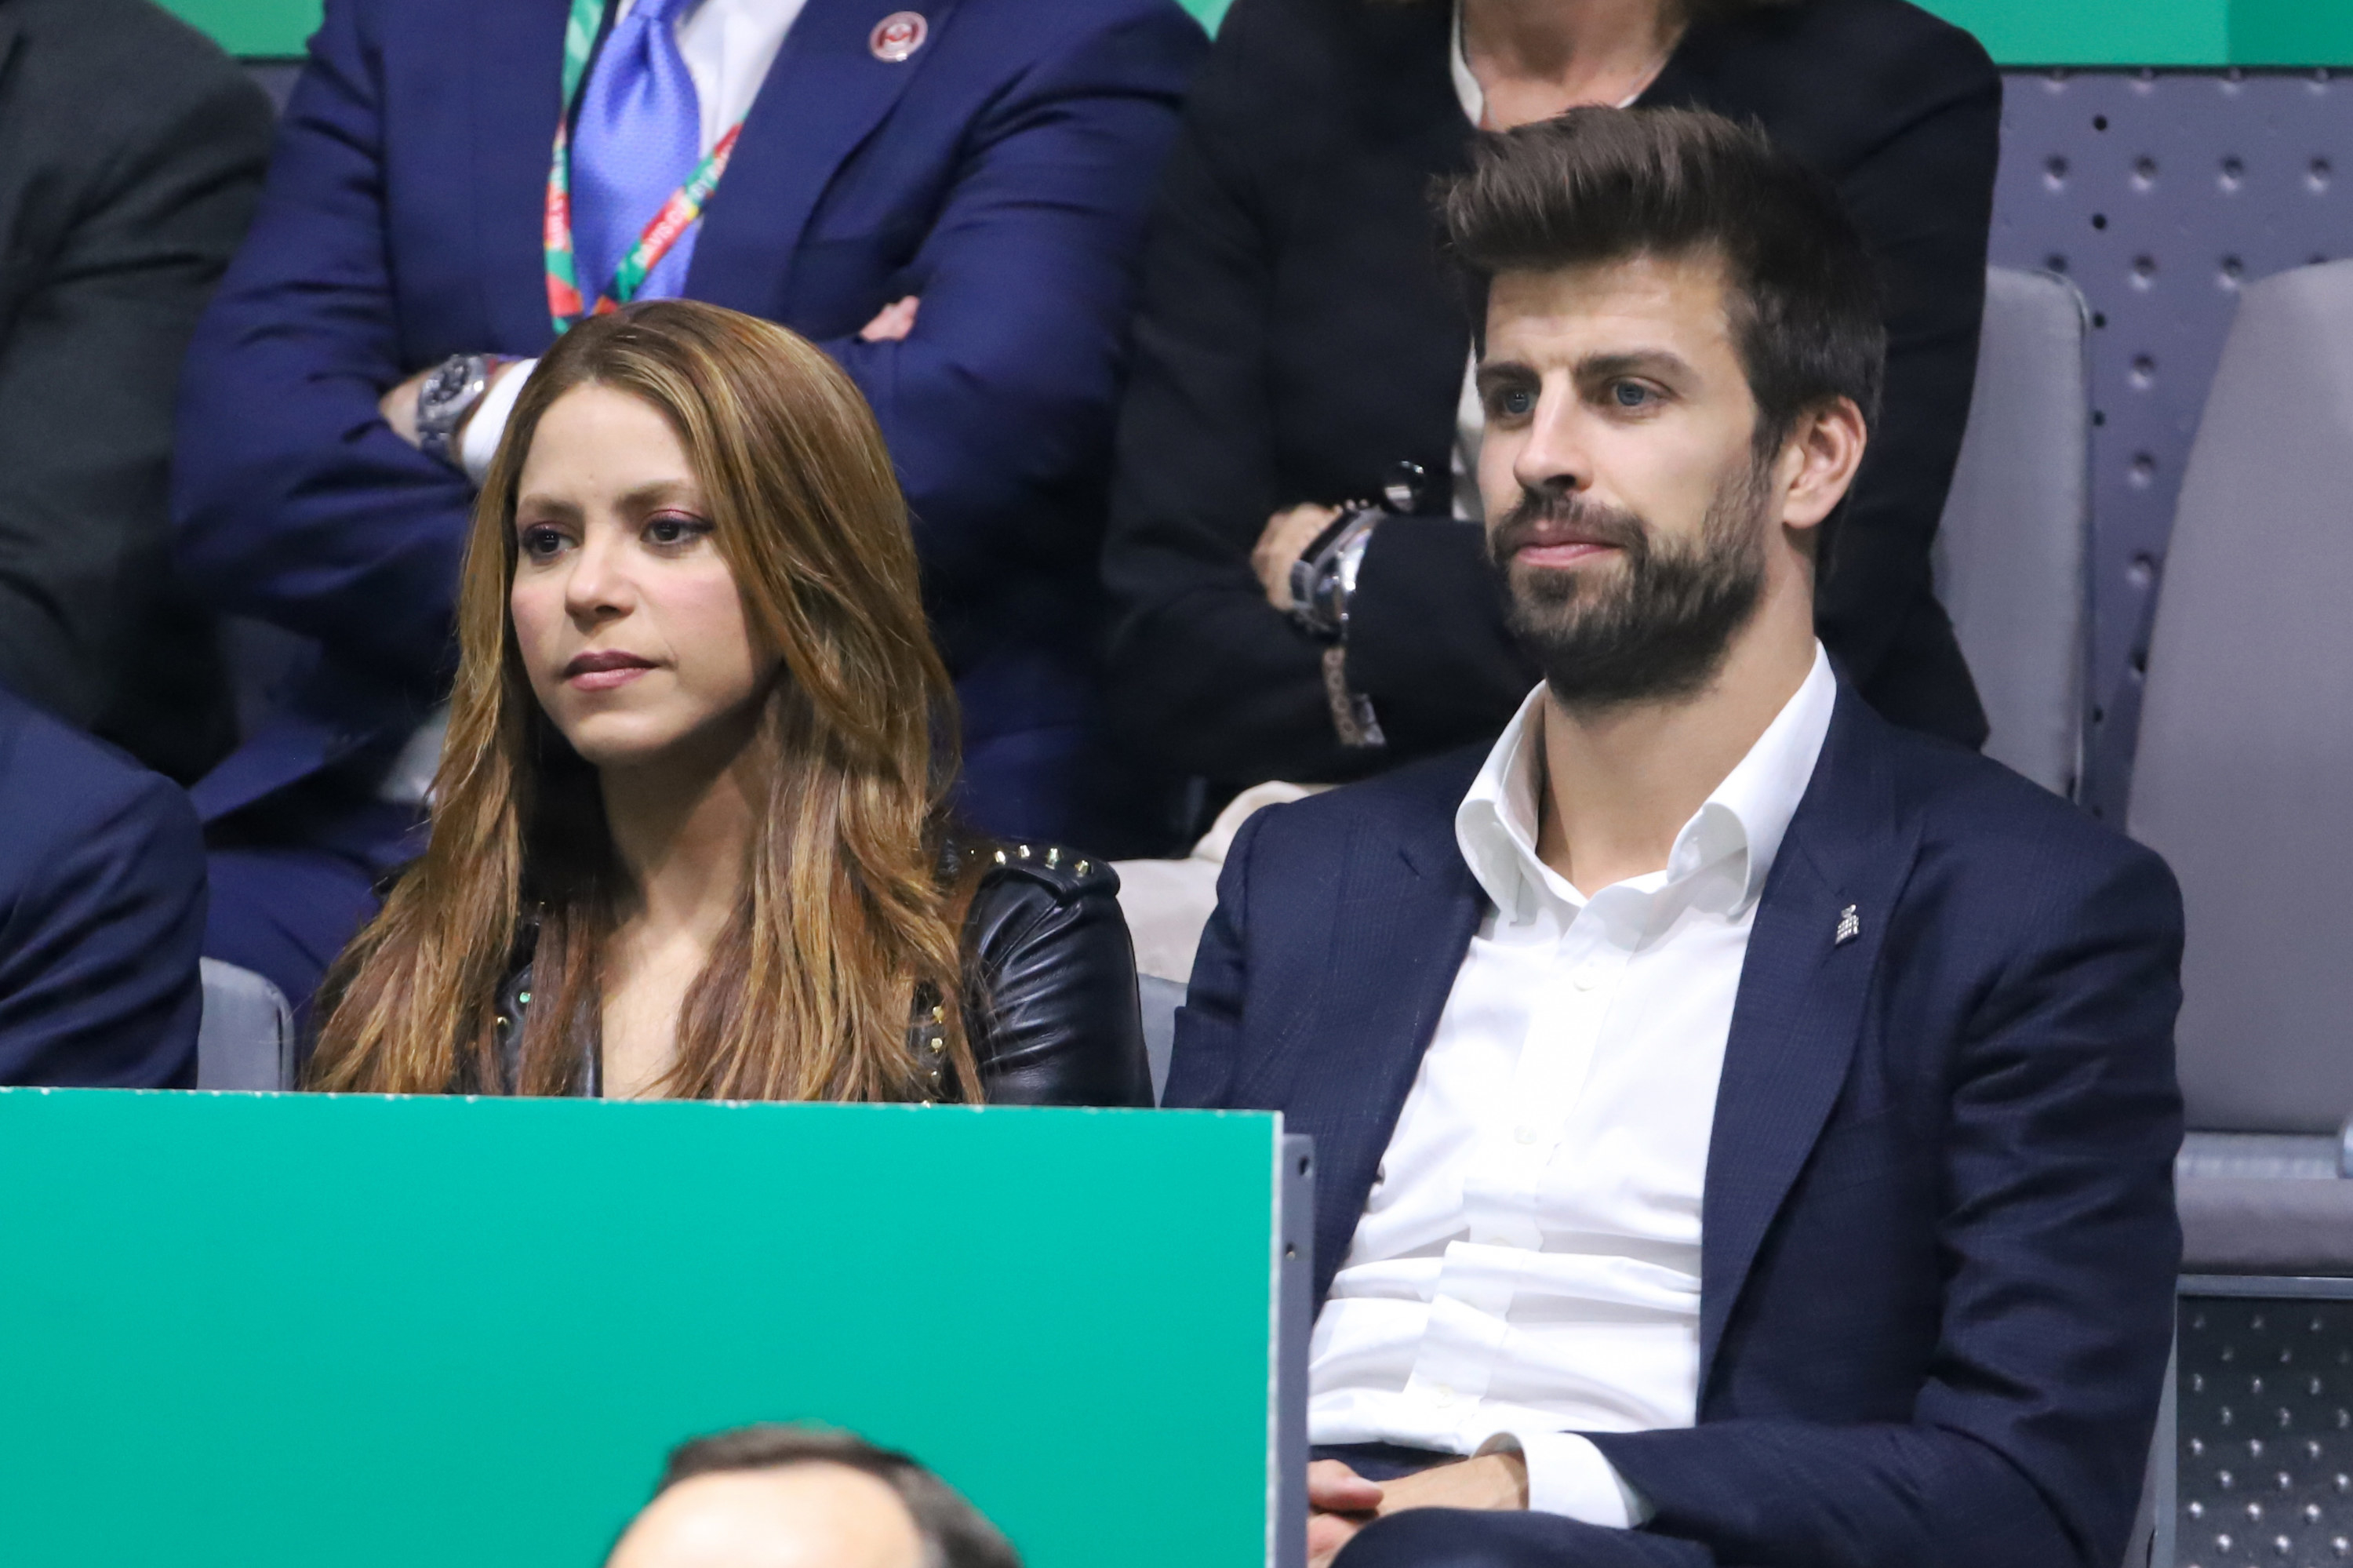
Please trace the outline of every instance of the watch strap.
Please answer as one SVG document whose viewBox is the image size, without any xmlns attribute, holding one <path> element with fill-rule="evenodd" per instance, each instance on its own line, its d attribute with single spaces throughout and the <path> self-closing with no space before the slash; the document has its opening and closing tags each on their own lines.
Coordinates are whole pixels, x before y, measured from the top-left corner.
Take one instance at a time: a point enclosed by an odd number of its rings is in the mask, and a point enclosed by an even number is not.
<svg viewBox="0 0 2353 1568">
<path fill-rule="evenodd" d="M 1354 749 L 1381 748 L 1387 744 L 1369 698 L 1351 689 L 1346 677 L 1346 649 L 1337 642 L 1323 650 L 1322 669 L 1324 687 L 1335 732 L 1342 746 Z"/>
</svg>

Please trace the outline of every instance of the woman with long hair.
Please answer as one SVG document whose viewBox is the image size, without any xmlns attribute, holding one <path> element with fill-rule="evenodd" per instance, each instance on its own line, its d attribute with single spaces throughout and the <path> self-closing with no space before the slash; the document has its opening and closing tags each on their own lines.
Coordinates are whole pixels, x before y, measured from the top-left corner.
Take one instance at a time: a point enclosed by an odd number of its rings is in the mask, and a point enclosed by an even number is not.
<svg viewBox="0 0 2353 1568">
<path fill-rule="evenodd" d="M 958 842 L 948 829 L 956 730 L 954 695 L 925 625 L 908 514 L 873 417 L 854 386 L 821 351 L 782 327 L 706 304 L 664 300 L 590 321 L 565 335 L 532 374 L 480 495 L 459 595 L 459 667 L 427 852 L 330 974 L 306 1086 L 328 1091 L 1149 1105 L 1131 952 L 1109 869 L 1060 846 Z"/>
</svg>

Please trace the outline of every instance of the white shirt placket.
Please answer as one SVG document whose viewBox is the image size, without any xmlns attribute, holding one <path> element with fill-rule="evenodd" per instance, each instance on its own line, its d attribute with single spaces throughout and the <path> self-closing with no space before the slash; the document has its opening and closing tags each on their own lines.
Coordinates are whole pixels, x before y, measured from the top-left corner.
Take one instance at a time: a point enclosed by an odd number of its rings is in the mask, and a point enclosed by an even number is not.
<svg viewBox="0 0 2353 1568">
<path fill-rule="evenodd" d="M 1504 1095 L 1491 1101 L 1482 1117 L 1476 1153 L 1462 1184 L 1466 1238 L 1449 1244 L 1436 1281 L 1428 1323 L 1406 1388 L 1442 1430 L 1482 1436 L 1481 1404 L 1493 1396 L 1495 1372 L 1513 1364 L 1511 1313 L 1531 1256 L 1543 1247 L 1542 1210 L 1547 1176 L 1582 1095 L 1640 935 L 1648 895 L 1630 885 L 1611 888 L 1582 905 L 1540 881 L 1541 872 L 1524 865 L 1520 906 L 1525 916 L 1497 931 L 1498 939 L 1532 961 L 1527 1021 Z"/>
</svg>

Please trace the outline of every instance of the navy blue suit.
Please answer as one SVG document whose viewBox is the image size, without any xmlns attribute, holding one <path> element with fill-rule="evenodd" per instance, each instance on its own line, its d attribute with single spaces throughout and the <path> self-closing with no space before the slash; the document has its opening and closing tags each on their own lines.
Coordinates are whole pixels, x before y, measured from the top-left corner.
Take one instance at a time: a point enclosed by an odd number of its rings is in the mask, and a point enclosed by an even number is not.
<svg viewBox="0 0 2353 1568">
<path fill-rule="evenodd" d="M 2168 1352 L 2179 1238 L 2170 1183 L 2181 1118 L 2171 1055 L 2182 926 L 2179 895 L 2163 863 L 1991 762 L 1885 724 L 1843 686 L 1820 761 L 1776 859 L 1755 918 L 1725 1056 L 1703 1203 L 1700 1397 L 1695 1428 L 1593 1436 L 1609 1462 L 1658 1511 L 1642 1531 L 1610 1531 L 1536 1515 L 1402 1514 L 1367 1528 L 1340 1558 L 1345 1568 L 1645 1563 L 1802 1568 L 2113 1568 L 2125 1548 Z M 1317 1302 L 1346 1252 L 1383 1153 L 1486 902 L 1456 846 L 1452 819 L 1482 757 L 1463 752 L 1252 818 L 1232 850 L 1178 1024 L 1166 1104 L 1275 1109 L 1317 1142 Z M 1850 906 L 1861 931 L 1839 939 Z"/>
<path fill-rule="evenodd" d="M 929 609 L 965 706 L 968 814 L 982 829 L 1108 848 L 1083 797 L 1096 723 L 1094 561 L 1104 503 L 1110 423 L 1146 204 L 1204 35 L 1170 0 L 921 0 L 930 36 L 903 64 L 873 57 L 871 29 L 907 0 L 808 0 L 765 80 L 696 243 L 687 294 L 784 323 L 819 343 L 847 367 L 875 408 L 915 514 Z M 259 217 L 195 340 L 183 388 L 174 492 L 181 565 L 218 606 L 315 639 L 319 657 L 291 682 L 282 712 L 195 791 L 208 823 L 325 774 L 369 779 L 443 690 L 449 666 L 452 599 L 471 493 L 460 474 L 403 443 L 376 413 L 384 390 L 453 352 L 539 355 L 551 340 L 541 228 L 569 0 L 332 0 L 285 117 Z M 347 789 L 343 810 L 313 787 L 303 833 L 380 872 L 415 853 L 407 822 Z M 920 296 L 920 324 L 905 342 L 864 344 L 854 334 L 889 302 Z"/>
<path fill-rule="evenodd" d="M 168 781 L 0 688 L 0 1084 L 99 1087 L 192 1086 L 202 1000 L 197 959 L 205 921 L 206 881 L 201 832 L 185 795 Z"/>
</svg>

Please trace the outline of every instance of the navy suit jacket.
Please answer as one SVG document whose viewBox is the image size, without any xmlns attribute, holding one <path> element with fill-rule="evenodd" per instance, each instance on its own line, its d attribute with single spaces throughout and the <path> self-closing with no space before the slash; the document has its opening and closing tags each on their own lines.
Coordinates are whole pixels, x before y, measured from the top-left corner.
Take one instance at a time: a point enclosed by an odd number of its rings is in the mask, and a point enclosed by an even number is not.
<svg viewBox="0 0 2353 1568">
<path fill-rule="evenodd" d="M 202 1001 L 198 963 L 206 914 L 206 875 L 201 831 L 186 797 L 168 781 L 0 688 L 0 1084 L 99 1087 L 192 1086 Z"/>
<path fill-rule="evenodd" d="M 1936 1563 L 1983 1568 L 2113 1568 L 2124 1551 L 2168 1359 L 2179 1242 L 2170 1184 L 2181 1119 L 2171 1054 L 2182 925 L 2178 891 L 2162 862 L 1992 762 L 1885 724 L 1842 685 L 1821 759 L 1777 856 L 1757 911 L 1725 1056 L 1703 1202 L 1700 1393 L 1695 1428 L 1594 1436 L 1618 1471 L 1659 1510 L 1647 1529 L 1704 1543 L 1723 1563 L 1855 1568 Z M 1329 1288 L 1468 945 L 1489 906 L 1457 848 L 1452 821 L 1484 755 L 1466 751 L 1253 817 L 1236 840 L 1178 1022 L 1167 1105 L 1278 1109 L 1317 1145 L 1316 1299 Z M 1837 938 L 1851 906 L 1861 933 Z"/>
<path fill-rule="evenodd" d="M 922 0 L 930 37 L 904 64 L 873 58 L 870 30 L 907 0 L 808 0 L 767 77 L 703 220 L 685 292 L 785 323 L 817 341 L 845 366 L 875 408 L 914 512 L 930 608 L 965 702 L 967 737 L 1074 722 L 1090 702 L 1094 559 L 1104 503 L 1110 420 L 1145 207 L 1204 35 L 1171 0 Z M 184 377 L 174 496 L 182 567 L 222 607 L 315 639 L 322 660 L 296 677 L 284 714 L 197 789 L 208 821 L 329 766 L 397 741 L 439 694 L 449 667 L 451 611 L 471 492 L 461 475 L 406 445 L 377 416 L 380 394 L 417 369 L 459 351 L 537 355 L 552 344 L 541 230 L 569 0 L 331 0 L 283 121 L 260 215 L 197 334 Z M 863 344 L 854 334 L 888 302 L 920 295 L 920 326 L 903 343 Z"/>
</svg>

